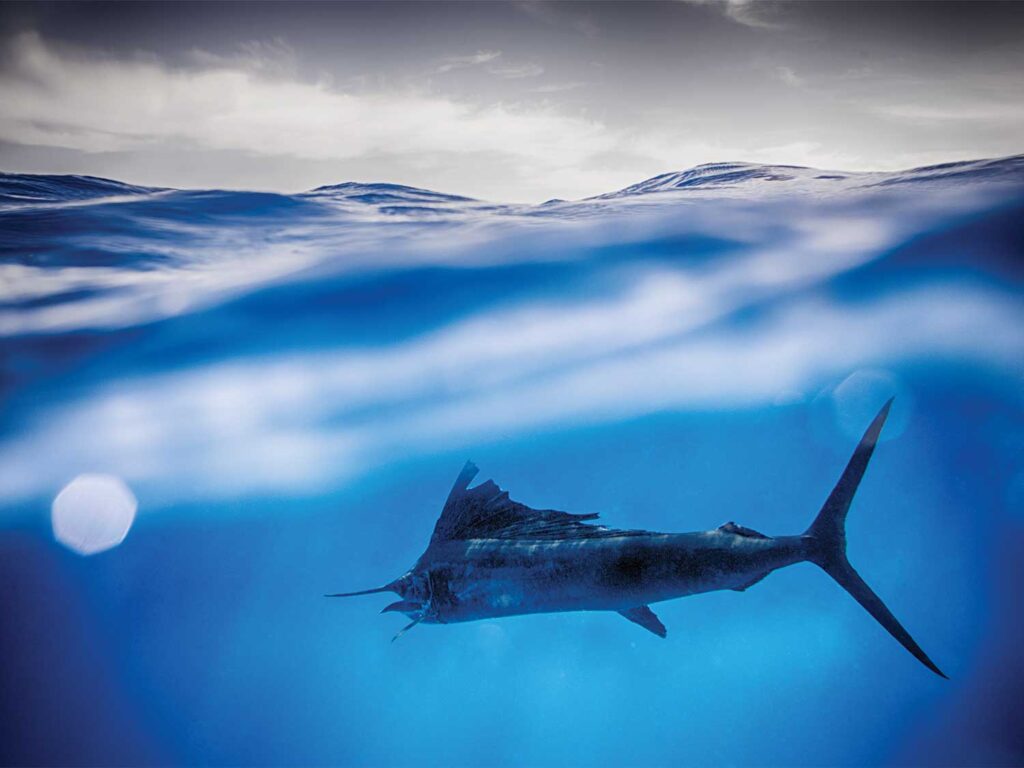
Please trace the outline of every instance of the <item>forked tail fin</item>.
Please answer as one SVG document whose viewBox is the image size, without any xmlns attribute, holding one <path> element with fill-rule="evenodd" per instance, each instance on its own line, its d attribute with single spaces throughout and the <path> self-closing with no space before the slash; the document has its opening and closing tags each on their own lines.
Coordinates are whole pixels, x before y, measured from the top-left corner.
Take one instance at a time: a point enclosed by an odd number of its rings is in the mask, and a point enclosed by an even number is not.
<svg viewBox="0 0 1024 768">
<path fill-rule="evenodd" d="M 943 678 L 947 677 L 931 660 L 851 565 L 846 556 L 845 522 L 849 508 L 869 462 L 892 404 L 891 398 L 882 408 L 866 431 L 838 482 L 805 535 L 813 539 L 809 558 L 831 576 L 879 622 L 882 626 L 925 666 Z"/>
</svg>

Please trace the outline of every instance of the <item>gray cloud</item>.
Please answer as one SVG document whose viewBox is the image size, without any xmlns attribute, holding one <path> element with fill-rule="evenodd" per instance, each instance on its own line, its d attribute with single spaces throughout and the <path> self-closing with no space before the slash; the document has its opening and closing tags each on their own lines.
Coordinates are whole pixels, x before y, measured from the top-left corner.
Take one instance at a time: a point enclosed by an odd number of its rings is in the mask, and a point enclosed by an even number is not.
<svg viewBox="0 0 1024 768">
<path fill-rule="evenodd" d="M 536 77 L 544 73 L 544 67 L 536 63 L 525 63 L 527 64 L 515 65 L 497 66 L 489 68 L 490 73 L 498 76 L 514 79 L 528 77 Z"/>
<path fill-rule="evenodd" d="M 703 162 L 742 160 L 873 170 L 1021 152 L 1024 118 L 1015 105 L 1024 101 L 1024 58 L 1015 33 L 1024 21 L 1024 5 L 1008 3 L 709 3 L 373 3 L 253 4 L 241 16 L 228 4 L 104 4 L 4 5 L 0 13 L 0 166 L 12 171 L 85 172 L 155 185 L 267 188 L 291 191 L 349 179 L 395 181 L 492 199 L 532 202 L 597 194 L 655 174 Z"/>
<path fill-rule="evenodd" d="M 422 91 L 404 89 L 370 94 L 338 91 L 321 82 L 310 82 L 267 74 L 268 67 L 250 65 L 250 58 L 198 57 L 204 68 L 178 70 L 153 61 L 69 56 L 57 51 L 29 32 L 12 41 L 12 66 L 0 80 L 0 99 L 5 105 L 0 118 L 0 138 L 13 143 L 61 147 L 88 153 L 139 151 L 171 142 L 208 150 L 239 150 L 254 156 L 281 155 L 310 160 L 344 159 L 384 154 L 417 157 L 440 153 L 501 155 L 528 171 L 564 172 L 584 166 L 597 154 L 614 151 L 623 140 L 600 122 L 564 114 L 550 107 L 494 104 L 480 105 Z M 489 61 L 498 55 L 487 51 L 471 57 L 475 62 Z M 522 77 L 532 73 L 505 69 L 503 77 Z"/>
<path fill-rule="evenodd" d="M 437 72 L 442 73 L 448 72 L 456 69 L 483 64 L 494 60 L 501 56 L 501 51 L 479 51 L 471 55 L 446 57 L 443 63 L 437 68 Z"/>
<path fill-rule="evenodd" d="M 681 0 L 700 5 L 708 5 L 720 10 L 726 18 L 745 26 L 761 29 L 772 30 L 784 29 L 787 25 L 780 20 L 780 3 L 769 0 Z"/>
</svg>

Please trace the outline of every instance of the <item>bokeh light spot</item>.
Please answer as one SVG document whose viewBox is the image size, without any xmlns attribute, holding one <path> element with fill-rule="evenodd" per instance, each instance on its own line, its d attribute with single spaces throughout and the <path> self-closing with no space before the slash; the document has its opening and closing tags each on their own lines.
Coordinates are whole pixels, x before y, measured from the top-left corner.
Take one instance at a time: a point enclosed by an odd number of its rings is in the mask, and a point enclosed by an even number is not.
<svg viewBox="0 0 1024 768">
<path fill-rule="evenodd" d="M 104 551 L 120 544 L 126 536 L 134 520 L 138 502 L 133 493 L 121 479 L 115 476 L 98 474 L 81 474 L 63 488 L 53 501 L 51 517 L 55 539 L 80 554 L 89 555 Z"/>
<path fill-rule="evenodd" d="M 892 410 L 880 438 L 880 443 L 903 435 L 910 418 L 913 403 L 908 389 L 897 376 L 887 371 L 876 369 L 861 369 L 850 375 L 833 389 L 831 399 L 836 423 L 847 437 L 858 440 L 884 403 L 890 398 L 895 398 Z"/>
</svg>

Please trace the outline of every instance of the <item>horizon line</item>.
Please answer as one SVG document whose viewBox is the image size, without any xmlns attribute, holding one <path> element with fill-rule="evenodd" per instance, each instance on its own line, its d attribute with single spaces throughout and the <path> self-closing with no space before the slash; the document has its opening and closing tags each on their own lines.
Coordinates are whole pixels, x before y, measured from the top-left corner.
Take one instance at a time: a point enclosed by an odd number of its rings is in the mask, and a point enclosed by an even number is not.
<svg viewBox="0 0 1024 768">
<path fill-rule="evenodd" d="M 0 177 L 29 177 L 59 179 L 71 178 L 88 179 L 144 189 L 154 192 L 230 192 L 277 195 L 287 197 L 296 196 L 348 185 L 366 187 L 397 187 L 465 201 L 506 205 L 523 205 L 536 206 L 554 202 L 581 202 L 607 197 L 667 176 L 683 174 L 702 169 L 718 166 L 726 167 L 781 168 L 842 173 L 848 176 L 865 176 L 873 174 L 897 174 L 932 170 L 970 164 L 1002 162 L 1024 158 L 1024 152 L 1002 156 L 973 158 L 965 160 L 956 160 L 890 170 L 860 170 L 854 171 L 835 168 L 823 168 L 785 163 L 758 163 L 746 161 L 711 161 L 680 169 L 665 171 L 616 189 L 581 198 L 567 199 L 555 197 L 528 203 L 513 203 L 476 197 L 391 181 L 358 181 L 351 179 L 344 181 L 325 184 L 292 192 L 262 187 L 247 188 L 226 186 L 200 187 L 181 187 L 143 184 L 112 177 L 72 173 L 44 173 L 0 170 Z"/>
</svg>

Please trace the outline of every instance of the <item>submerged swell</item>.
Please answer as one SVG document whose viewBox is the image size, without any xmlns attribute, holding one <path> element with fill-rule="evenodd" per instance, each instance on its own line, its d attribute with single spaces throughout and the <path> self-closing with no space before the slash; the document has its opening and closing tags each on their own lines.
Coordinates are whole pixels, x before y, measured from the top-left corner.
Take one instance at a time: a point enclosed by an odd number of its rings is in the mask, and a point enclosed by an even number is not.
<svg viewBox="0 0 1024 768">
<path fill-rule="evenodd" d="M 510 435 L 586 422 L 616 420 L 680 408 L 732 408 L 805 399 L 834 378 L 866 366 L 968 365 L 1002 375 L 1013 370 L 1024 349 L 1020 282 L 1021 159 L 1010 158 L 897 173 L 832 176 L 808 169 L 766 168 L 724 163 L 662 176 L 606 198 L 539 206 L 501 206 L 397 185 L 343 184 L 299 195 L 150 189 L 85 177 L 3 176 L 0 197 L 19 202 L 0 212 L 0 262 L 5 288 L 0 304 L 5 396 L 16 405 L 3 419 L 6 444 L 0 474 L 15 497 L 47 491 L 61 474 L 84 462 L 117 463 L 130 454 L 139 480 L 170 490 L 185 476 L 205 488 L 246 492 L 266 485 L 316 488 L 340 479 L 326 456 L 343 451 L 347 475 L 362 474 L 378 456 L 460 448 L 495 433 Z M 112 426 L 83 452 L 58 436 L 102 422 Z M 238 451 L 249 467 L 226 474 L 209 469 L 212 457 Z M 266 473 L 283 443 L 310 460 Z M 224 433 L 218 424 L 243 401 L 246 417 Z M 48 459 L 30 473 L 19 469 L 44 454 Z M 154 473 L 157 452 L 171 459 Z"/>
<path fill-rule="evenodd" d="M 347 764 L 637 764 L 858 765 L 899 762 L 907 744 L 971 743 L 965 754 L 987 754 L 984 724 L 1014 710 L 1020 679 L 1019 565 L 1023 559 L 1024 309 L 1024 174 L 1019 156 L 878 175 L 722 162 L 666 175 L 590 200 L 509 206 L 396 185 L 344 183 L 297 194 L 145 188 L 89 177 L 0 176 L 0 555 L 13 672 L 30 688 L 17 714 L 119 743 L 125 734 L 165 740 L 168 762 Z M 458 470 L 468 458 L 533 510 L 563 510 L 618 530 L 705 531 L 733 519 L 769 536 L 806 529 L 879 407 L 896 397 L 845 529 L 849 560 L 952 683 L 927 674 L 819 570 L 796 565 L 748 587 L 658 604 L 658 617 L 625 612 L 664 641 L 609 612 L 572 613 L 421 627 L 391 646 L 404 603 L 378 616 L 379 589 L 356 601 L 325 601 L 319 595 L 387 584 L 422 551 Z M 81 475 L 119 501 L 93 511 L 122 521 L 105 554 L 80 559 L 54 544 L 61 488 Z M 886 618 L 846 572 L 837 574 L 846 587 Z M 99 547 L 90 528 L 78 551 Z"/>
</svg>

